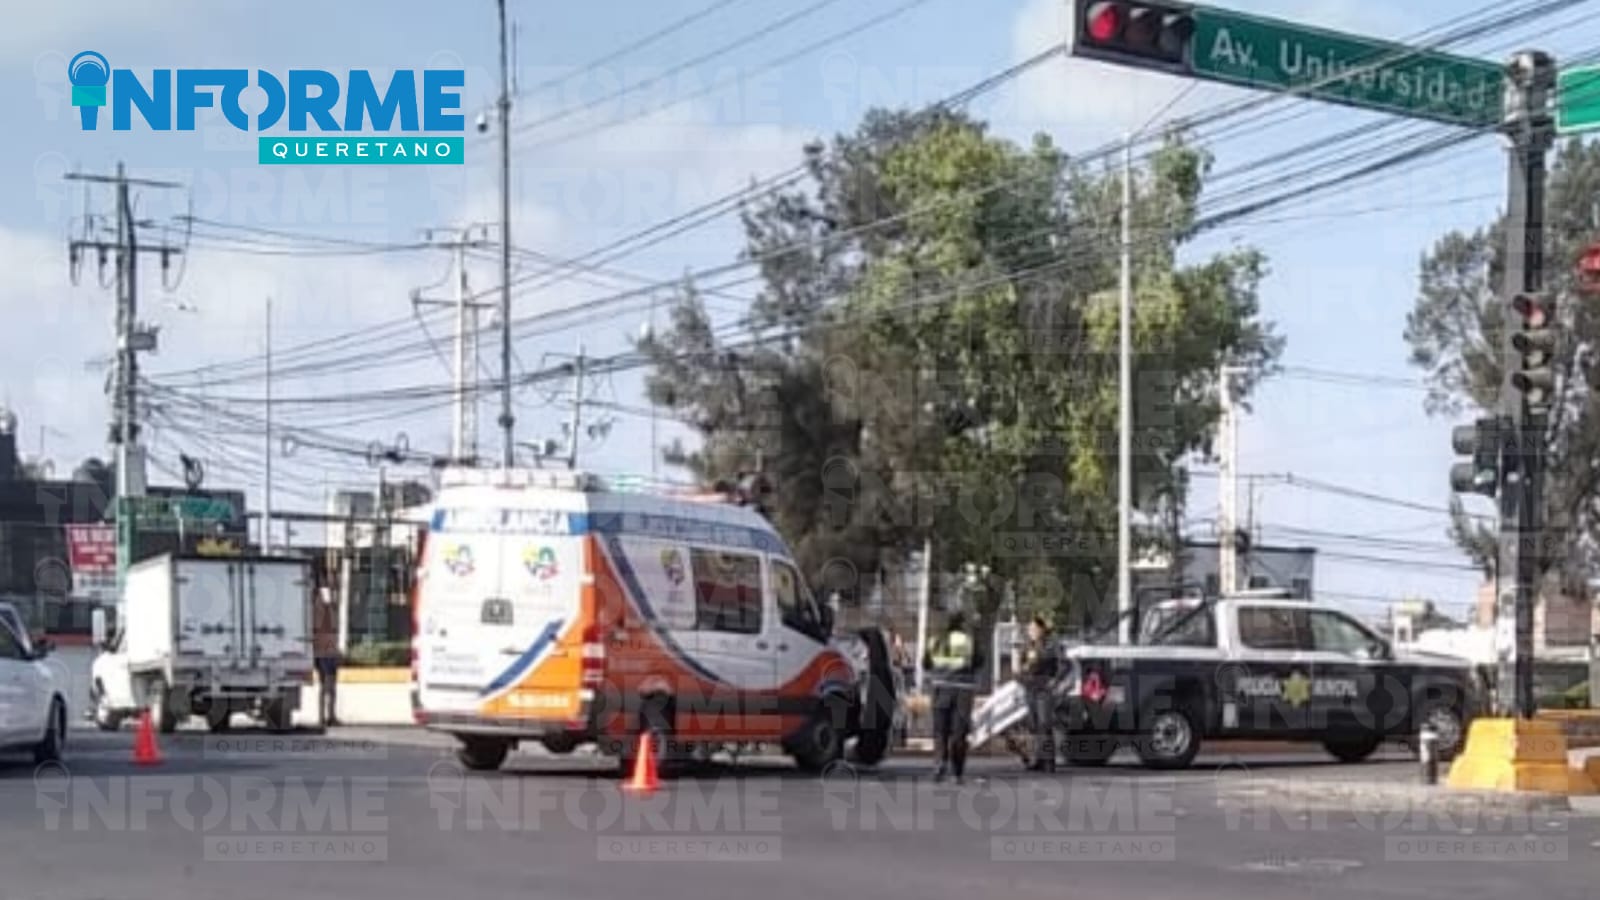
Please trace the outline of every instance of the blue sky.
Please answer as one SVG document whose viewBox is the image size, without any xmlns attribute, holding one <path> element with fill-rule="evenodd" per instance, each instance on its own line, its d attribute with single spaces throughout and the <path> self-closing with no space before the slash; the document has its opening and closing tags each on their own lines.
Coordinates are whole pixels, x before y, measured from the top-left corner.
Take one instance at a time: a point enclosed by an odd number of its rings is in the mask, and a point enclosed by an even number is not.
<svg viewBox="0 0 1600 900">
<path fill-rule="evenodd" d="M 183 134 L 81 132 L 67 100 L 64 63 L 79 49 L 99 49 L 118 67 L 466 67 L 469 121 L 495 94 L 493 2 L 360 4 L 218 4 L 195 0 L 156 0 L 139 6 L 111 3 L 37 4 L 13 13 L 0 43 L 0 106 L 13 126 L 0 148 L 0 316 L 0 395 L 21 415 L 25 449 L 34 452 L 41 436 L 59 471 L 104 448 L 103 372 L 91 364 L 111 350 L 111 293 L 95 284 L 92 263 L 76 287 L 69 281 L 65 240 L 86 207 L 84 193 L 59 179 L 69 169 L 104 171 L 123 159 L 136 175 L 169 177 L 191 186 L 189 192 L 140 192 L 139 213 L 159 221 L 182 211 L 221 222 L 374 240 L 416 241 L 422 229 L 496 216 L 493 145 L 470 134 L 465 168 L 263 169 L 230 128 Z M 1008 0 L 979 4 L 927 0 L 884 25 L 762 73 L 763 64 L 897 5 L 900 0 L 849 0 L 828 5 L 757 42 L 677 76 L 641 96 L 532 127 L 528 124 L 660 72 L 801 8 L 799 0 L 738 0 L 710 20 L 594 73 L 575 69 L 707 3 L 702 0 L 544 4 L 510 0 L 519 31 L 514 242 L 553 255 L 575 255 L 792 165 L 804 140 L 853 128 L 864 107 L 935 101 L 1025 57 L 1063 34 L 1066 4 L 1057 0 Z M 1288 338 L 1287 366 L 1413 379 L 1400 331 L 1413 300 L 1419 255 L 1445 229 L 1482 224 L 1501 206 L 1504 161 L 1496 139 L 1485 137 L 1431 165 L 1289 207 L 1268 222 L 1228 228 L 1203 238 L 1193 255 L 1248 241 L 1268 251 L 1272 272 L 1263 289 L 1264 311 Z M 450 259 L 442 252 L 305 258 L 235 254 L 197 236 L 177 290 L 165 293 L 154 270 L 142 280 L 145 318 L 163 326 L 162 351 L 145 368 L 165 373 L 260 353 L 264 297 L 273 296 L 279 348 L 409 314 L 412 289 L 442 297 Z M 1242 429 L 1242 470 L 1303 476 L 1433 508 L 1447 504 L 1448 422 L 1426 418 L 1414 386 L 1330 383 L 1298 374 L 1265 385 Z M 1437 567 L 1464 561 L 1446 549 L 1404 552 L 1308 539 L 1284 527 L 1444 543 L 1443 515 L 1264 483 L 1254 503 L 1269 542 L 1320 543 L 1327 552 L 1418 560 L 1407 566 L 1323 557 L 1318 585 L 1364 613 L 1382 608 L 1377 599 L 1420 594 L 1458 605 L 1472 599 L 1474 575 Z M 1170 115 L 1188 114 L 1239 98 L 1239 91 L 1059 59 L 978 106 L 1009 137 L 1045 130 L 1072 152 L 1097 147 L 1177 101 Z M 1400 6 L 1363 0 L 1236 0 L 1237 8 L 1396 38 L 1478 8 L 1467 0 L 1436 0 Z M 726 219 L 618 261 L 615 266 L 652 281 L 732 260 L 740 244 L 736 222 Z M 1370 114 L 1320 104 L 1299 119 L 1215 146 L 1218 170 L 1374 119 Z M 649 316 L 643 302 L 603 320 L 527 339 L 517 353 L 528 368 L 570 353 L 581 337 L 590 353 L 618 352 Z M 280 506 L 315 507 L 323 487 L 372 481 L 365 461 L 300 452 L 278 460 Z M 449 421 L 445 411 L 368 424 L 355 415 L 302 406 L 297 420 L 366 441 L 406 432 L 413 447 L 444 448 Z M 1583 8 L 1461 47 L 1497 59 L 1525 39 L 1560 53 L 1594 46 L 1600 28 Z M 442 362 L 429 352 L 410 364 L 279 383 L 280 397 L 442 381 Z M 583 448 L 586 464 L 604 471 L 649 471 L 649 419 L 619 410 L 609 437 Z M 516 315 L 549 311 L 635 285 L 624 277 L 584 277 L 516 296 Z M 240 433 L 214 454 L 213 479 L 257 487 L 261 438 Z M 568 411 L 546 391 L 518 396 L 521 437 L 555 435 Z M 737 86 L 617 124 L 617 117 L 737 77 Z M 640 408 L 638 378 L 617 376 L 598 385 L 601 397 Z M 155 424 L 157 459 L 196 445 L 185 433 Z M 260 391 L 259 379 L 223 387 L 189 379 L 177 386 L 240 397 Z M 1194 519 L 1214 517 L 1213 485 L 1202 479 L 1191 504 Z M 473 261 L 474 288 L 493 285 L 492 262 Z M 484 448 L 497 447 L 488 403 L 480 414 Z M 598 123 L 609 126 L 560 144 L 549 140 Z M 91 194 L 88 209 L 108 210 L 108 195 Z"/>
</svg>

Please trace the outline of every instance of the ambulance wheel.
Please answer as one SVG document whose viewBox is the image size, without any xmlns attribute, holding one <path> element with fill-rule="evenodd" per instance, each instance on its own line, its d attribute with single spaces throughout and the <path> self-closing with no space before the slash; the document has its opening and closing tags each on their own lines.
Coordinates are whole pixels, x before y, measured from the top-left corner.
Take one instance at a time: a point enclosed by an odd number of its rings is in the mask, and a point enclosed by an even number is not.
<svg viewBox="0 0 1600 900">
<path fill-rule="evenodd" d="M 1159 710 L 1149 715 L 1141 736 L 1137 743 L 1137 752 L 1145 766 L 1152 769 L 1171 770 L 1188 768 L 1198 754 L 1201 744 L 1201 735 L 1197 717 L 1191 709 L 1180 706 L 1175 708 Z"/>
<path fill-rule="evenodd" d="M 886 756 L 894 736 L 897 701 L 889 651 L 881 630 L 865 629 L 861 633 L 868 651 L 869 667 L 866 707 L 859 711 L 859 731 L 852 753 L 853 761 L 863 765 L 876 765 Z"/>
<path fill-rule="evenodd" d="M 578 744 L 578 739 L 571 735 L 562 734 L 543 737 L 540 742 L 547 751 L 554 755 L 568 755 L 575 751 Z"/>
<path fill-rule="evenodd" d="M 456 753 L 458 761 L 468 769 L 476 771 L 492 771 L 497 769 L 503 764 L 511 748 L 511 741 L 506 739 L 461 736 L 462 746 L 458 748 Z"/>
<path fill-rule="evenodd" d="M 841 696 L 835 695 L 824 699 L 802 730 L 791 742 L 791 754 L 800 768 L 807 772 L 819 773 L 844 756 L 845 725 L 848 721 L 848 701 Z"/>
</svg>

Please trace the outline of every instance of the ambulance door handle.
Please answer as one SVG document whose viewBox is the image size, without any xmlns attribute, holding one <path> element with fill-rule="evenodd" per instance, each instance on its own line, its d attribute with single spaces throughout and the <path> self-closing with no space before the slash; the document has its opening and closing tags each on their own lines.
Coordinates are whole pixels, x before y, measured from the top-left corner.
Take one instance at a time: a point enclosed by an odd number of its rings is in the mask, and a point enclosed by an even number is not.
<svg viewBox="0 0 1600 900">
<path fill-rule="evenodd" d="M 780 643 L 777 648 L 779 652 L 785 652 L 789 649 L 788 645 L 784 643 Z"/>
<path fill-rule="evenodd" d="M 762 650 L 769 649 L 769 644 L 765 641 L 757 641 L 755 645 L 757 649 Z"/>
</svg>

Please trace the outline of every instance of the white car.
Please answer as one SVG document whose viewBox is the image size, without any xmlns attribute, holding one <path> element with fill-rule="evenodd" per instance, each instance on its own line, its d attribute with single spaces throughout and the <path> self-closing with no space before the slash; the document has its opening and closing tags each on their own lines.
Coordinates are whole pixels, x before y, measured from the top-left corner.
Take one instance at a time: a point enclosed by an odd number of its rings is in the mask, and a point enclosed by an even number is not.
<svg viewBox="0 0 1600 900">
<path fill-rule="evenodd" d="M 44 661 L 53 648 L 47 641 L 35 647 L 25 631 L 16 626 L 20 619 L 11 608 L 0 606 L 0 752 L 31 752 L 36 764 L 60 760 L 66 743 L 68 716 L 64 690 L 55 672 Z"/>
</svg>

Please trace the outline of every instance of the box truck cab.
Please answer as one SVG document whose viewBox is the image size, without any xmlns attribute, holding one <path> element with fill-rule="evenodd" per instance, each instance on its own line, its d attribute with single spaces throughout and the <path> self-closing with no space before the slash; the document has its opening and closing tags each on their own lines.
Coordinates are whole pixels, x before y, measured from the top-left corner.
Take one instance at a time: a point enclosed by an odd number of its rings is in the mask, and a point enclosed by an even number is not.
<svg viewBox="0 0 1600 900">
<path fill-rule="evenodd" d="M 832 640 L 832 614 L 814 600 L 782 539 L 744 493 L 683 496 L 610 490 L 599 477 L 575 472 L 454 470 L 445 473 L 420 552 L 413 650 L 413 706 L 418 722 L 461 739 L 460 759 L 471 769 L 496 769 L 519 740 L 538 740 L 557 753 L 591 741 L 627 764 L 641 733 L 649 733 L 670 755 L 731 745 L 778 743 L 806 768 L 821 768 L 841 756 L 850 741 L 859 760 L 875 764 L 887 750 L 893 720 L 894 689 L 884 637 L 874 629 L 840 641 Z"/>
</svg>

